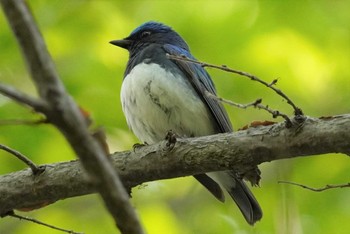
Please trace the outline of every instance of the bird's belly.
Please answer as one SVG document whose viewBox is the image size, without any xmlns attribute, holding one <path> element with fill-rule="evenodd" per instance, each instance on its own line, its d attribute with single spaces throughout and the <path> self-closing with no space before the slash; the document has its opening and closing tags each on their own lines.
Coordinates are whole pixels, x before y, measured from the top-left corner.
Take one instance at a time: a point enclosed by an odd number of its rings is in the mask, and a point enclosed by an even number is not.
<svg viewBox="0 0 350 234">
<path fill-rule="evenodd" d="M 122 106 L 128 125 L 141 142 L 154 143 L 163 140 L 166 134 L 169 130 L 173 130 L 176 134 L 186 137 L 198 136 L 214 134 L 215 132 L 212 121 L 212 118 L 206 106 L 189 83 L 182 79 L 180 75 L 176 75 L 163 69 L 160 65 L 153 63 L 150 64 L 142 63 L 133 68 L 131 72 L 124 79 L 121 90 L 121 98 Z"/>
</svg>

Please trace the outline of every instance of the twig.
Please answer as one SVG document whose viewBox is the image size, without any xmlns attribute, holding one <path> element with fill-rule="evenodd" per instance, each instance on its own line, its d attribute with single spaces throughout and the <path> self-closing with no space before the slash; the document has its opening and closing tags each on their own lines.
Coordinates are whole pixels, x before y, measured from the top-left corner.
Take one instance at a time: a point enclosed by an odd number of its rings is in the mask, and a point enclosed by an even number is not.
<svg viewBox="0 0 350 234">
<path fill-rule="evenodd" d="M 84 234 L 80 232 L 71 231 L 73 230 L 68 230 L 54 226 L 50 224 L 45 223 L 33 218 L 23 216 L 15 214 L 14 212 L 10 212 L 7 216 L 14 217 L 14 218 L 18 218 L 20 220 L 24 220 L 35 223 L 40 225 L 45 226 L 52 229 L 64 232 L 71 234 Z"/>
<path fill-rule="evenodd" d="M 221 65 L 221 66 L 211 64 L 191 59 L 185 56 L 179 56 L 167 54 L 167 57 L 171 59 L 193 63 L 201 65 L 203 67 L 208 67 L 217 69 L 232 73 L 233 73 L 246 77 L 250 78 L 250 79 L 258 82 L 273 90 L 279 95 L 283 97 L 287 102 L 289 104 L 293 107 L 295 116 L 299 116 L 303 115 L 303 114 L 302 110 L 295 105 L 288 96 L 287 96 L 280 90 L 273 86 L 277 83 L 277 79 L 275 79 L 270 83 L 268 83 L 262 80 L 257 77 L 246 72 L 235 70 L 230 68 L 225 65 Z"/>
<path fill-rule="evenodd" d="M 270 109 L 268 106 L 261 105 L 262 99 L 257 99 L 256 101 L 246 104 L 242 104 L 236 103 L 230 100 L 225 99 L 217 96 L 207 91 L 204 93 L 209 97 L 218 101 L 240 108 L 245 109 L 249 107 L 253 107 L 265 110 L 273 115 L 273 118 L 280 116 L 284 118 L 286 122 L 286 126 L 289 127 L 293 126 L 292 125 L 292 123 L 290 119 L 287 115 L 282 113 L 279 111 Z"/>
<path fill-rule="evenodd" d="M 0 144 L 0 149 L 1 149 L 13 155 L 20 160 L 30 167 L 34 175 L 36 175 L 42 173 L 45 169 L 45 167 L 43 166 L 38 166 L 27 157 L 21 153 L 4 145 Z"/>
<path fill-rule="evenodd" d="M 18 90 L 11 86 L 0 83 L 0 93 L 5 96 L 21 104 L 25 104 L 25 105 L 29 106 L 35 110 L 39 112 L 42 112 L 42 109 L 45 108 L 46 104 L 42 100 L 34 98 Z"/>
<path fill-rule="evenodd" d="M 219 97 L 215 95 L 208 91 L 205 91 L 205 94 L 210 98 L 214 99 L 214 100 L 222 102 L 238 108 L 245 109 L 252 106 L 255 107 L 262 102 L 262 99 L 258 99 L 255 101 L 250 103 L 244 104 L 236 103 L 230 100 Z"/>
<path fill-rule="evenodd" d="M 315 188 L 309 187 L 305 185 L 293 182 L 285 181 L 278 181 L 278 183 L 282 183 L 289 184 L 301 187 L 315 192 L 320 192 L 331 189 L 337 188 L 341 188 L 350 187 L 350 183 L 343 184 L 337 185 L 330 185 L 328 184 L 321 188 Z"/>
<path fill-rule="evenodd" d="M 257 108 L 265 110 L 270 113 L 272 114 L 273 118 L 275 118 L 279 116 L 280 116 L 285 119 L 286 123 L 286 127 L 288 128 L 293 126 L 292 122 L 289 117 L 285 114 L 277 110 L 270 109 L 266 104 L 266 106 L 259 103 L 256 106 Z"/>
</svg>

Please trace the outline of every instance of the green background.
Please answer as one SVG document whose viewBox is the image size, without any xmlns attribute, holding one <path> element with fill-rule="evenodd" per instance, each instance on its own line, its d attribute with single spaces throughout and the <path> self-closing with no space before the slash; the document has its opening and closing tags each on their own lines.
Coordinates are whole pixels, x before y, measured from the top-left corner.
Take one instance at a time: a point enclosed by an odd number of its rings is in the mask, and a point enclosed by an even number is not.
<svg viewBox="0 0 350 234">
<path fill-rule="evenodd" d="M 197 59 L 216 64 L 225 64 L 233 68 L 251 73 L 269 82 L 278 77 L 277 87 L 281 89 L 309 116 L 326 116 L 350 112 L 349 100 L 350 96 L 350 1 L 121 1 L 42 1 L 34 0 L 29 2 L 65 86 L 80 106 L 91 113 L 95 126 L 101 126 L 105 129 L 112 152 L 130 149 L 137 140 L 127 128 L 119 100 L 119 92 L 128 55 L 126 51 L 108 44 L 110 40 L 126 37 L 138 25 L 149 20 L 156 20 L 172 26 L 189 44 L 192 52 Z M 262 175 L 261 188 L 252 188 L 264 211 L 264 218 L 253 227 L 247 225 L 237 208 L 229 198 L 225 204 L 219 203 L 204 189 L 190 177 L 147 183 L 134 189 L 132 201 L 148 233 L 186 234 L 193 233 L 350 233 L 350 189 L 338 189 L 317 193 L 289 185 L 277 184 L 279 180 L 294 181 L 314 187 L 322 187 L 327 184 L 337 184 L 349 182 L 349 158 L 339 153 L 321 156 L 279 161 L 261 165 Z M 103 207 L 101 200 L 95 194 L 61 201 L 42 209 L 23 214 L 60 227 L 87 233 L 116 233 L 114 222 Z M 40 164 L 50 163 L 75 159 L 74 154 L 57 130 L 49 125 L 34 126 L 0 125 L 0 143 L 18 150 Z M 220 71 L 209 69 L 220 96 L 241 103 L 247 103 L 262 97 L 264 103 L 291 116 L 292 111 L 285 101 L 270 90 L 248 79 Z M 0 12 L 0 80 L 32 95 L 36 95 L 34 87 L 29 78 L 18 47 L 3 14 Z M 0 220 L 0 233 L 57 233 L 44 227 L 7 217 Z M 255 109 L 242 110 L 227 106 L 233 125 L 237 129 L 255 120 L 274 120 L 267 112 Z M 38 119 L 35 113 L 0 95 L 0 119 Z M 0 151 L 0 175 L 25 168 L 23 164 L 7 153 Z"/>
</svg>

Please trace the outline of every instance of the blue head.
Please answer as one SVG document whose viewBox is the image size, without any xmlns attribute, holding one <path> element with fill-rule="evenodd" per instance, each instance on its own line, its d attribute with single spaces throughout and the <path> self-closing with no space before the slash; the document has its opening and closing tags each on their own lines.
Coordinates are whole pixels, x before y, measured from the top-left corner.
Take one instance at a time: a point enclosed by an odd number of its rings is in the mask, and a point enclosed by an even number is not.
<svg viewBox="0 0 350 234">
<path fill-rule="evenodd" d="M 151 44 L 170 44 L 181 48 L 185 50 L 189 51 L 189 48 L 185 41 L 181 37 L 181 36 L 169 27 L 161 23 L 151 21 L 145 23 L 141 25 L 131 32 L 129 36 L 121 40 L 114 40 L 109 43 L 126 49 L 132 54 L 136 53 L 137 51 L 141 50 Z"/>
</svg>

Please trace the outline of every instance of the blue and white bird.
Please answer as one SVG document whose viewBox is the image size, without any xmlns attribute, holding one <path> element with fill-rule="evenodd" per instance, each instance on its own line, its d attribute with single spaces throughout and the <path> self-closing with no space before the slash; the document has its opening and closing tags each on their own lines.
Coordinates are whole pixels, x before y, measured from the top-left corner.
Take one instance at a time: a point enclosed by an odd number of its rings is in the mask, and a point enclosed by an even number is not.
<svg viewBox="0 0 350 234">
<path fill-rule="evenodd" d="M 120 94 L 123 111 L 129 127 L 140 141 L 150 144 L 162 141 L 169 130 L 174 131 L 178 136 L 187 137 L 195 137 L 233 131 L 228 115 L 221 103 L 207 96 L 206 91 L 216 94 L 214 84 L 209 75 L 201 66 L 196 64 L 168 59 L 166 54 L 177 55 L 184 55 L 193 59 L 187 44 L 179 34 L 166 25 L 151 21 L 143 24 L 137 28 L 127 37 L 121 40 L 114 40 L 109 43 L 129 50 L 129 59 L 125 72 Z M 220 186 L 226 189 L 238 206 L 247 222 L 252 225 L 262 218 L 262 211 L 257 201 L 245 183 L 237 175 L 234 171 L 225 171 L 197 175 L 193 176 L 220 201 L 224 201 L 224 195 Z"/>
</svg>

